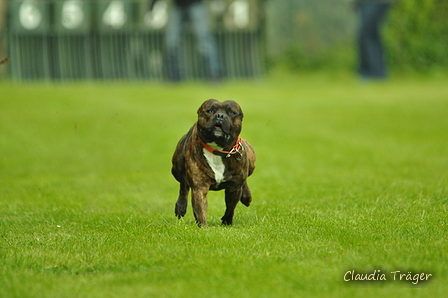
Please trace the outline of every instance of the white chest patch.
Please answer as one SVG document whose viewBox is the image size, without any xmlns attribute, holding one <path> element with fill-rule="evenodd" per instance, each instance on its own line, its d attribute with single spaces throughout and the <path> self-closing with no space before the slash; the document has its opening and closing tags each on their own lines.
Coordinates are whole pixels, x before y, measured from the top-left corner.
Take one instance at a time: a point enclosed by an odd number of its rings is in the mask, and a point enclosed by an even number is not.
<svg viewBox="0 0 448 298">
<path fill-rule="evenodd" d="M 213 171 L 215 175 L 215 179 L 217 184 L 219 184 L 226 181 L 224 179 L 225 166 L 222 161 L 222 157 L 214 154 L 208 151 L 204 148 L 203 151 L 209 165 Z"/>
</svg>

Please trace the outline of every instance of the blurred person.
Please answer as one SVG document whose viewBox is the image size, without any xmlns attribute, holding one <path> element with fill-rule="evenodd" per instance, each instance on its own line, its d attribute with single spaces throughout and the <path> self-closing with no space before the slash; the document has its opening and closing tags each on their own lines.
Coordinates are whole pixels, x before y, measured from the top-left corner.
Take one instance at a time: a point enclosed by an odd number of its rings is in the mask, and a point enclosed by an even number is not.
<svg viewBox="0 0 448 298">
<path fill-rule="evenodd" d="M 173 0 L 173 7 L 170 13 L 169 19 L 166 30 L 165 43 L 167 54 L 168 74 L 170 80 L 175 82 L 181 80 L 180 54 L 180 46 L 182 38 L 182 34 L 187 20 L 191 21 L 194 35 L 197 39 L 198 47 L 200 53 L 203 58 L 208 78 L 215 82 L 221 80 L 221 67 L 216 42 L 212 34 L 211 29 L 210 22 L 206 6 L 202 0 Z M 158 0 L 152 0 L 151 7 Z"/>
<path fill-rule="evenodd" d="M 385 49 L 382 42 L 381 35 L 381 29 L 386 19 L 389 9 L 396 0 L 355 0 L 354 3 L 359 16 L 358 41 L 358 74 L 363 79 L 386 79 L 388 74 Z"/>
<path fill-rule="evenodd" d="M 5 64 L 10 60 L 6 56 L 6 27 L 7 7 L 8 1 L 6 1 L 0 0 L 0 65 Z M 0 75 L 2 75 L 5 71 L 6 67 L 0 67 Z"/>
</svg>

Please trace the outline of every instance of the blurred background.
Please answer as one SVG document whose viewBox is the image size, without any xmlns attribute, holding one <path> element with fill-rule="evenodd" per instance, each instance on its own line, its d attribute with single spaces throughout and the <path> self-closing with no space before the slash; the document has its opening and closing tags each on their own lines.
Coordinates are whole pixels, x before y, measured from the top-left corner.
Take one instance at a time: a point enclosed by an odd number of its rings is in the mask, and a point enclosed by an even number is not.
<svg viewBox="0 0 448 298">
<path fill-rule="evenodd" d="M 0 0 L 0 60 L 9 58 L 9 63 L 0 66 L 0 78 L 10 78 L 17 81 L 44 80 L 53 81 L 88 80 L 165 80 L 167 75 L 164 36 L 169 14 L 173 4 L 170 0 L 158 0 L 151 10 L 149 0 Z M 323 69 L 356 70 L 356 44 L 357 16 L 350 0 L 205 0 L 211 21 L 211 28 L 217 42 L 223 77 L 232 79 L 260 77 L 273 69 L 281 68 L 291 72 Z M 400 0 L 390 11 L 383 33 L 389 64 L 392 71 L 414 71 L 419 72 L 446 71 L 448 67 L 448 0 Z M 191 28 L 187 25 L 181 48 L 182 73 L 186 79 L 201 79 L 205 77 L 204 63 L 200 56 Z"/>
</svg>

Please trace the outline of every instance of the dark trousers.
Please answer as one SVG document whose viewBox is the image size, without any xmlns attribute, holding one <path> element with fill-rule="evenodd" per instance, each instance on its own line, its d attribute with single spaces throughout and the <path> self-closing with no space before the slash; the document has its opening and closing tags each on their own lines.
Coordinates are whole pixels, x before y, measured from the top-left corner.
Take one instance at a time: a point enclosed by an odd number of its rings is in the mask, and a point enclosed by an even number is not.
<svg viewBox="0 0 448 298">
<path fill-rule="evenodd" d="M 221 68 L 216 41 L 215 40 L 210 28 L 210 23 L 205 3 L 200 2 L 194 3 L 185 7 L 173 7 L 167 27 L 166 32 L 166 46 L 168 59 L 167 63 L 169 72 L 169 79 L 173 81 L 179 81 L 182 77 L 180 58 L 180 49 L 182 34 L 185 28 L 185 21 L 189 18 L 192 23 L 193 32 L 197 38 L 199 51 L 204 60 L 205 65 L 208 77 L 212 80 L 219 80 L 221 76 Z"/>
<path fill-rule="evenodd" d="M 387 77 L 387 67 L 385 51 L 381 37 L 381 28 L 384 23 L 386 16 L 391 4 L 383 3 L 368 2 L 366 3 L 360 3 L 357 8 L 360 16 L 360 23 L 358 35 L 359 59 L 358 73 L 363 78 L 377 78 L 379 79 Z"/>
</svg>

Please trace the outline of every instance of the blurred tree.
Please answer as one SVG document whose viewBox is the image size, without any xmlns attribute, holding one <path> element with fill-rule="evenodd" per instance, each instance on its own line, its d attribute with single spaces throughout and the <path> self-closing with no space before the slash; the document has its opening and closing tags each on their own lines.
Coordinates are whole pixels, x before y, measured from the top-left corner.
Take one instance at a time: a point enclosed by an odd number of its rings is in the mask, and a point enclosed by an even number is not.
<svg viewBox="0 0 448 298">
<path fill-rule="evenodd" d="M 393 67 L 404 70 L 413 69 L 420 71 L 424 71 L 435 68 L 448 69 L 448 0 L 401 0 L 391 12 L 385 34 L 386 43 L 389 50 L 389 59 Z"/>
<path fill-rule="evenodd" d="M 296 0 L 290 0 L 274 1 L 267 1 L 267 27 L 268 47 L 267 51 L 272 61 L 281 62 L 292 70 L 297 70 L 323 68 L 339 68 L 354 69 L 355 59 L 356 15 L 351 8 L 351 0 L 318 0 L 314 1 Z M 414 69 L 418 71 L 430 70 L 435 68 L 448 69 L 448 0 L 400 0 L 390 11 L 386 24 L 384 39 L 388 52 L 388 59 L 391 68 L 405 70 Z"/>
</svg>

